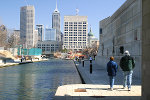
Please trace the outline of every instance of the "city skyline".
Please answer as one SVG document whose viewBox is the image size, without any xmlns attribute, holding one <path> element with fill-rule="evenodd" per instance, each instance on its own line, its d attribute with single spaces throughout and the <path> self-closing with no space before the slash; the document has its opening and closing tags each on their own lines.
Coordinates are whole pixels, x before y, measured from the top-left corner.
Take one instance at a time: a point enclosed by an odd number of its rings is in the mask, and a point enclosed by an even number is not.
<svg viewBox="0 0 150 100">
<path fill-rule="evenodd" d="M 96 37 L 99 37 L 99 21 L 105 18 L 106 17 L 110 16 L 127 0 L 119 0 L 121 1 L 113 0 L 109 1 L 109 0 L 102 1 L 96 0 L 92 1 L 88 1 L 88 2 L 84 0 L 80 1 L 79 0 L 73 1 L 65 0 L 63 1 L 57 0 L 58 10 L 60 11 L 61 21 L 61 32 L 63 32 L 63 24 L 64 16 L 69 15 L 76 15 L 76 8 L 80 9 L 79 10 L 79 15 L 82 16 L 88 16 L 88 30 L 91 24 L 92 31 Z M 1 10 L 0 21 L 2 21 L 1 23 L 5 25 L 8 29 L 20 29 L 20 7 L 28 5 L 33 5 L 35 8 L 35 25 L 39 24 L 43 24 L 45 26 L 44 28 L 48 26 L 48 27 L 52 27 L 52 16 L 51 16 L 56 7 L 56 0 L 48 1 L 50 0 L 45 0 L 44 2 L 40 1 L 31 0 L 27 0 L 27 4 L 24 0 L 20 1 L 16 0 L 10 1 L 6 0 L 1 2 L 1 7 L 0 5 Z M 4 9 L 6 10 L 3 10 Z"/>
</svg>

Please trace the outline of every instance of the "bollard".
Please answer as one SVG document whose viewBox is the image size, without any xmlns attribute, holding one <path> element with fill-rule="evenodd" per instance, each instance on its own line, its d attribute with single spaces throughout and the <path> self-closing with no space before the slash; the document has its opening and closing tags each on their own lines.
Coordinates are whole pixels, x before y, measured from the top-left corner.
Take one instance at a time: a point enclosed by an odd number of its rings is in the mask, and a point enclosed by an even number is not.
<svg viewBox="0 0 150 100">
<path fill-rule="evenodd" d="M 90 74 L 92 74 L 92 63 L 90 63 Z"/>
<path fill-rule="evenodd" d="M 6 59 L 5 58 L 3 62 L 4 62 L 5 65 L 6 63 Z"/>
<path fill-rule="evenodd" d="M 22 58 L 21 61 L 22 63 Z"/>
<path fill-rule="evenodd" d="M 82 66 L 84 67 L 84 59 L 82 62 Z"/>
</svg>

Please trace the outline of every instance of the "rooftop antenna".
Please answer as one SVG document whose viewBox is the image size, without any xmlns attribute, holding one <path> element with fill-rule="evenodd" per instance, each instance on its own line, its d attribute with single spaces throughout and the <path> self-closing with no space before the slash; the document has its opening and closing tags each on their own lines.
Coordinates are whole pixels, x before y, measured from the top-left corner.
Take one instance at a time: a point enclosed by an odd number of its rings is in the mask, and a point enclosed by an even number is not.
<svg viewBox="0 0 150 100">
<path fill-rule="evenodd" d="M 90 33 L 91 31 L 91 23 L 90 25 Z"/>
<path fill-rule="evenodd" d="M 27 7 L 28 5 L 27 0 L 25 0 Z"/>
<path fill-rule="evenodd" d="M 56 10 L 58 10 L 57 5 L 57 0 L 56 1 Z"/>
<path fill-rule="evenodd" d="M 79 11 L 78 7 L 77 9 L 76 7 L 76 15 L 78 15 Z"/>
</svg>

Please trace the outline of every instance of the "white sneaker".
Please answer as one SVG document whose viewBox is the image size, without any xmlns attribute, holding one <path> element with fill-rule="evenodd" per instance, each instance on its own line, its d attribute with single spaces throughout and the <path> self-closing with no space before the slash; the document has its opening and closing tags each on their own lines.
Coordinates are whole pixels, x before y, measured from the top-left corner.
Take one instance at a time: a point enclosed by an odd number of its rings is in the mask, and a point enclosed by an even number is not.
<svg viewBox="0 0 150 100">
<path fill-rule="evenodd" d="M 121 89 L 123 89 L 127 88 L 123 86 L 123 88 Z"/>
<path fill-rule="evenodd" d="M 110 88 L 111 91 L 113 91 L 113 88 Z"/>
<path fill-rule="evenodd" d="M 128 91 L 131 91 L 131 88 L 128 88 Z"/>
</svg>

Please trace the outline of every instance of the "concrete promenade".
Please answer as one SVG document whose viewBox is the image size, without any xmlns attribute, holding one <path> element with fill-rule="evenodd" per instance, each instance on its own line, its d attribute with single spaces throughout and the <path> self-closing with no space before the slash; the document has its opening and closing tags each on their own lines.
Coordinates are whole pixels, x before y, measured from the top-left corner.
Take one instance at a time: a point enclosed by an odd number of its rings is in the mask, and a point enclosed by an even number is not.
<svg viewBox="0 0 150 100">
<path fill-rule="evenodd" d="M 93 71 L 91 75 L 90 72 L 90 64 L 88 60 L 86 60 L 83 68 L 82 63 L 82 62 L 80 63 L 76 61 L 74 61 L 79 72 L 83 80 L 86 84 L 78 84 L 66 85 L 58 87 L 54 100 L 91 100 L 111 100 L 109 99 L 118 100 L 140 100 L 141 96 L 141 80 L 135 77 L 133 77 L 133 81 L 131 89 L 131 91 L 128 91 L 128 89 L 122 89 L 123 87 L 122 85 L 123 81 L 123 77 L 121 69 L 119 67 L 115 81 L 114 90 L 112 91 L 109 90 L 109 78 L 107 74 L 106 69 L 102 68 L 101 67 L 96 65 L 95 61 L 92 62 L 93 67 Z"/>
<path fill-rule="evenodd" d="M 84 81 L 85 81 L 86 84 L 98 84 L 105 85 L 109 85 L 109 78 L 107 74 L 106 68 L 102 68 L 96 64 L 94 60 L 92 62 L 92 68 L 93 70 L 91 75 L 90 72 L 90 62 L 87 60 L 83 61 L 85 62 L 84 67 L 82 66 L 82 62 L 80 63 L 76 61 L 75 62 L 77 68 L 82 76 Z M 115 80 L 115 85 L 122 85 L 123 81 L 123 76 L 122 71 L 119 66 Z M 133 77 L 133 80 L 132 85 L 141 85 L 141 80 L 137 79 L 139 78 Z M 107 67 L 107 64 L 106 65 Z M 134 75 L 134 72 L 133 73 Z"/>
</svg>

